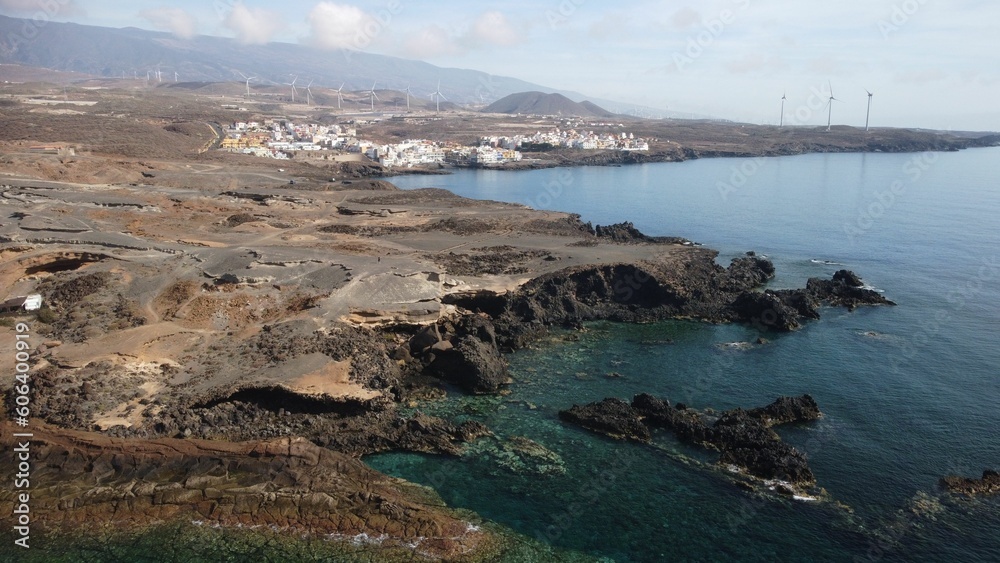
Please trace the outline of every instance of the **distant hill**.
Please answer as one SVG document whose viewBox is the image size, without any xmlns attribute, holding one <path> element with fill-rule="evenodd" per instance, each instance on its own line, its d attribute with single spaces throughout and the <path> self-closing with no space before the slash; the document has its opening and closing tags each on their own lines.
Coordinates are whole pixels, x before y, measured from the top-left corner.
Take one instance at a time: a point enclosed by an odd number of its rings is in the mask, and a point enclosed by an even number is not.
<svg viewBox="0 0 1000 563">
<path fill-rule="evenodd" d="M 578 103 L 558 93 L 545 93 L 537 91 L 528 91 L 509 95 L 480 110 L 485 113 L 521 114 L 574 116 L 583 117 L 612 117 L 616 115 L 588 101 Z"/>
</svg>

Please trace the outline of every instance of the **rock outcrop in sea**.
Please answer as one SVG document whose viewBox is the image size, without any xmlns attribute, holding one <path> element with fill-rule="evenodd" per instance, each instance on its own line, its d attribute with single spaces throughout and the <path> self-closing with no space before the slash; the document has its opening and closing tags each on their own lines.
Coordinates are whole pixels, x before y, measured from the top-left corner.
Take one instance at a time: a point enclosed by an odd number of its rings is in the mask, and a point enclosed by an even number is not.
<svg viewBox="0 0 1000 563">
<path fill-rule="evenodd" d="M 778 480 L 800 488 L 815 485 L 815 478 L 803 453 L 782 441 L 772 427 L 779 425 L 817 420 L 821 415 L 819 408 L 812 396 L 782 397 L 767 406 L 748 410 L 737 408 L 715 415 L 689 408 L 682 404 L 672 406 L 669 401 L 647 394 L 640 394 L 635 396 L 630 404 L 620 399 L 610 398 L 585 405 L 576 405 L 558 414 L 562 420 L 614 438 L 645 442 L 651 441 L 651 428 L 667 428 L 682 442 L 717 450 L 720 454 L 718 464 L 736 466 L 751 476 L 766 480 Z"/>
<path fill-rule="evenodd" d="M 948 491 L 957 494 L 961 494 L 969 496 L 989 495 L 1000 493 L 1000 472 L 988 469 L 983 471 L 982 478 L 978 479 L 955 476 L 947 476 L 941 479 L 941 485 Z"/>
</svg>

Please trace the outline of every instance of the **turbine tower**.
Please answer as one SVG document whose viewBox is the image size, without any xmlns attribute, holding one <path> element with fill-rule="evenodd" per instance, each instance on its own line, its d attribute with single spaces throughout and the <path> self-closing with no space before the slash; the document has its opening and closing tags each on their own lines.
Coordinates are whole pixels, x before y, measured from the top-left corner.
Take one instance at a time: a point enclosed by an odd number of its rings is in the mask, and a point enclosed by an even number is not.
<svg viewBox="0 0 1000 563">
<path fill-rule="evenodd" d="M 784 109 L 785 104 L 786 100 L 786 95 L 784 92 L 783 95 L 781 99 L 781 112 L 779 120 L 779 128 L 783 127 Z"/>
<path fill-rule="evenodd" d="M 295 84 L 297 80 L 297 76 L 293 75 L 289 75 L 294 77 L 293 78 L 292 82 L 288 83 L 284 83 L 284 85 L 287 85 L 291 87 L 292 96 L 291 98 L 291 102 L 294 103 L 295 101 L 295 94 L 296 90 L 295 88 Z"/>
<path fill-rule="evenodd" d="M 312 83 L 313 85 L 314 80 L 310 80 L 309 84 L 306 86 L 307 96 L 307 105 L 310 105 L 310 99 L 312 98 L 311 89 L 310 90 Z"/>
<path fill-rule="evenodd" d="M 440 103 L 441 99 L 445 99 L 447 102 L 447 98 L 443 96 L 443 95 L 440 91 L 440 81 L 439 79 L 437 90 L 433 93 L 431 95 L 432 98 L 436 98 L 436 110 L 439 114 L 440 110 Z"/>
<path fill-rule="evenodd" d="M 830 95 L 828 101 L 828 125 L 826 130 L 827 132 L 831 131 L 832 119 L 832 106 L 834 101 L 839 101 L 834 96 L 832 90 L 832 81 L 830 84 Z"/>
<path fill-rule="evenodd" d="M 872 101 L 873 93 L 866 90 L 868 97 L 868 104 L 866 118 L 866 124 L 865 131 L 868 132 L 869 130 L 869 126 L 870 112 Z"/>
<path fill-rule="evenodd" d="M 240 76 L 244 78 L 246 82 L 246 97 L 249 99 L 251 95 L 250 90 L 249 84 L 251 80 L 258 78 L 255 76 L 248 76 L 244 74 L 240 71 L 236 71 Z"/>
<path fill-rule="evenodd" d="M 409 112 L 410 108 L 410 97 L 411 93 L 409 85 L 408 84 L 404 91 L 406 95 L 406 99 L 407 109 Z"/>
<path fill-rule="evenodd" d="M 374 102 L 379 99 L 376 94 L 375 89 L 377 82 L 373 84 L 371 91 L 370 89 L 371 105 L 371 111 L 374 112 Z"/>
<path fill-rule="evenodd" d="M 177 71 L 175 71 L 174 74 L 174 81 L 175 83 L 178 82 L 178 76 L 179 76 Z"/>
<path fill-rule="evenodd" d="M 341 105 L 343 100 L 342 91 L 346 83 L 342 83 L 341 87 L 336 90 L 338 103 L 338 109 L 341 109 Z"/>
</svg>

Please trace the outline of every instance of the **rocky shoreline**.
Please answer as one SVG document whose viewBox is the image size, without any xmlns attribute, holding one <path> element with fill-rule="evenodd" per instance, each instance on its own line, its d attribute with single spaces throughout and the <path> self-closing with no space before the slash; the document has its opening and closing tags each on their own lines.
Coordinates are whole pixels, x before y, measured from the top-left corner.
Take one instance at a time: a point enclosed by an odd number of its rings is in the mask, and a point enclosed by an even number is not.
<svg viewBox="0 0 1000 563">
<path fill-rule="evenodd" d="M 827 306 L 891 305 L 848 270 L 796 290 L 761 291 L 774 274 L 773 263 L 750 252 L 724 268 L 715 262 L 717 253 L 680 239 L 648 237 L 627 223 L 594 227 L 571 215 L 543 213 L 512 205 L 472 201 L 435 190 L 407 192 L 376 186 L 353 193 L 304 192 L 300 195 L 240 192 L 242 196 L 177 193 L 177 202 L 139 191 L 133 200 L 177 212 L 143 216 L 112 237 L 83 222 L 68 248 L 55 233 L 47 243 L 21 243 L 17 222 L 6 225 L 5 265 L 16 283 L 32 283 L 49 305 L 30 322 L 40 338 L 31 353 L 36 502 L 32 511 L 43 526 L 85 530 L 90 522 L 109 522 L 132 530 L 157 522 L 204 520 L 223 526 L 269 526 L 305 534 L 384 537 L 374 551 L 407 546 L 432 558 L 488 560 L 499 540 L 414 487 L 370 471 L 357 458 L 375 452 L 406 451 L 458 456 L 475 444 L 519 472 L 559 473 L 559 457 L 526 438 L 496 443 L 489 428 L 472 420 L 458 423 L 420 413 L 420 403 L 442 397 L 447 382 L 471 394 L 503 394 L 510 378 L 504 354 L 528 345 L 554 327 L 578 328 L 588 321 L 649 322 L 676 319 L 747 323 L 764 333 L 797 330 Z M 699 414 L 647 397 L 618 406 L 634 418 L 632 435 L 642 440 L 646 423 L 703 435 L 699 442 L 722 451 L 724 462 L 803 486 L 813 478 L 801 455 L 775 439 L 761 410 L 729 413 L 711 424 Z M 169 263 L 151 249 L 101 252 L 101 245 L 149 239 L 155 224 Z M 18 200 L 5 205 L 25 217 L 46 212 Z M 455 252 L 469 237 L 501 240 Z M 337 261 L 317 258 L 319 244 L 338 249 Z M 174 243 L 163 239 L 169 228 L 186 229 Z M 0 511 L 13 507 L 14 496 L 0 493 Z M 12 445 L 13 427 L 6 423 L 2 438 Z M 211 206 L 204 215 L 191 214 L 196 205 Z"/>
<path fill-rule="evenodd" d="M 466 554 L 490 552 L 498 540 L 478 526 L 482 522 L 448 509 L 432 491 L 390 478 L 370 469 L 354 457 L 322 447 L 302 438 L 284 438 L 241 443 L 187 439 L 123 440 L 37 425 L 34 429 L 31 503 L 32 515 L 40 520 L 34 532 L 74 530 L 83 534 L 112 525 L 121 530 L 143 530 L 158 522 L 196 521 L 208 526 L 230 528 L 259 526 L 322 535 L 381 537 L 384 549 L 404 546 L 430 559 L 459 559 Z M 0 441 L 8 451 L 17 444 L 9 424 L 0 427 Z M 10 493 L 0 495 L 0 510 L 11 515 L 17 501 Z"/>
</svg>

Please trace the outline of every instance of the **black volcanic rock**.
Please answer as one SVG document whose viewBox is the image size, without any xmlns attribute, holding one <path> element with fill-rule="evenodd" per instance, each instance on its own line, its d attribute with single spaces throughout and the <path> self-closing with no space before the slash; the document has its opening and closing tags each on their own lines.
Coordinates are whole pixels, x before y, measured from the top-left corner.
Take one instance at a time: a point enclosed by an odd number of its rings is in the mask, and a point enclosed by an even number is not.
<svg viewBox="0 0 1000 563">
<path fill-rule="evenodd" d="M 969 496 L 982 495 L 988 495 L 1000 493 L 1000 472 L 992 470 L 984 470 L 981 479 L 973 479 L 955 476 L 947 476 L 941 479 L 941 485 L 950 492 L 958 494 L 964 494 Z"/>
<path fill-rule="evenodd" d="M 568 410 L 560 411 L 559 415 L 560 419 L 617 439 L 625 439 L 643 442 L 648 442 L 652 438 L 649 429 L 643 424 L 637 411 L 624 401 L 616 398 L 609 398 L 598 402 L 582 406 L 574 405 Z"/>
<path fill-rule="evenodd" d="M 708 429 L 700 413 L 692 409 L 687 408 L 680 404 L 672 408 L 668 400 L 657 398 L 648 394 L 638 394 L 633 399 L 632 406 L 640 415 L 647 425 L 665 428 L 670 430 L 682 441 L 695 444 L 703 444 L 709 442 Z"/>
<path fill-rule="evenodd" d="M 772 262 L 766 258 L 758 257 L 752 252 L 743 257 L 739 257 L 732 260 L 721 283 L 726 287 L 736 291 L 752 289 L 774 278 L 776 270 Z"/>
<path fill-rule="evenodd" d="M 752 254 L 734 259 L 727 269 L 714 263 L 715 252 L 687 246 L 664 261 L 655 260 L 627 263 L 575 266 L 539 276 L 513 291 L 502 294 L 484 291 L 447 295 L 443 302 L 487 314 L 495 325 L 498 344 L 505 349 L 521 347 L 533 336 L 553 325 L 576 326 L 590 320 L 609 320 L 621 322 L 652 322 L 677 318 L 694 318 L 717 322 L 740 322 L 750 324 L 763 331 L 786 332 L 800 328 L 802 319 L 818 319 L 821 303 L 852 308 L 862 305 L 893 304 L 878 293 L 855 285 L 860 280 L 850 272 L 837 273 L 832 280 L 811 279 L 806 289 L 759 291 L 759 287 L 774 277 L 775 268 L 770 260 Z M 621 242 L 664 242 L 637 231 L 629 222 L 595 229 L 604 238 Z"/>
<path fill-rule="evenodd" d="M 760 419 L 769 426 L 791 423 L 817 420 L 821 415 L 818 404 L 810 395 L 804 395 L 800 397 L 781 397 L 766 407 L 755 408 L 748 412 L 749 416 Z"/>
<path fill-rule="evenodd" d="M 721 450 L 720 463 L 734 465 L 744 469 L 755 476 L 767 479 L 777 479 L 793 483 L 814 483 L 815 479 L 807 463 L 806 457 L 796 449 L 781 441 L 780 437 L 762 420 L 741 409 L 734 409 L 723 414 L 713 425 L 711 434 L 711 444 Z"/>
<path fill-rule="evenodd" d="M 689 245 L 692 243 L 686 239 L 678 237 L 655 237 L 646 235 L 637 229 L 632 222 L 624 222 L 605 226 L 599 225 L 592 228 L 589 227 L 590 223 L 585 224 L 592 234 L 603 242 L 610 242 L 618 244 L 680 244 Z"/>
<path fill-rule="evenodd" d="M 855 274 L 854 272 L 846 270 L 838 270 L 833 277 L 833 282 L 843 284 L 850 287 L 862 287 L 864 284 L 860 277 Z"/>
<path fill-rule="evenodd" d="M 813 294 L 803 289 L 788 289 L 784 290 L 767 291 L 781 300 L 783 304 L 792 309 L 802 318 L 811 319 L 815 320 L 820 318 L 819 309 L 821 303 Z"/>
<path fill-rule="evenodd" d="M 737 466 L 751 475 L 764 479 L 776 479 L 799 485 L 811 485 L 816 482 L 804 454 L 782 441 L 771 427 L 780 424 L 815 420 L 821 416 L 818 406 L 811 396 L 781 397 L 769 405 L 748 411 L 738 408 L 724 412 L 712 423 L 710 415 L 679 405 L 672 407 L 668 401 L 648 394 L 639 394 L 634 397 L 631 405 L 619 399 L 610 398 L 583 406 L 576 405 L 560 413 L 560 419 L 612 437 L 645 442 L 650 440 L 649 426 L 670 429 L 680 441 L 720 451 L 719 463 Z"/>
<path fill-rule="evenodd" d="M 773 293 L 767 292 L 744 292 L 737 297 L 732 306 L 737 320 L 750 324 L 762 330 L 770 330 L 785 332 L 797 329 L 801 326 L 798 320 L 799 315 L 797 311 L 785 304 L 783 300 Z"/>
<path fill-rule="evenodd" d="M 841 270 L 835 273 L 832 280 L 824 280 L 817 278 L 808 279 L 806 290 L 817 300 L 826 302 L 832 305 L 847 307 L 850 311 L 861 305 L 895 305 L 895 303 L 887 299 L 877 292 L 864 287 L 862 280 L 855 273 L 845 270 Z"/>
<path fill-rule="evenodd" d="M 469 392 L 478 394 L 497 393 L 501 386 L 510 382 L 507 364 L 502 356 L 494 322 L 487 314 L 469 314 L 453 319 L 445 319 L 418 329 L 408 340 L 404 347 L 415 361 L 408 369 L 436 377 L 454 383 Z"/>
<path fill-rule="evenodd" d="M 472 336 L 462 336 L 452 349 L 434 353 L 434 358 L 429 367 L 430 372 L 445 380 L 450 381 L 473 393 L 480 394 L 495 393 L 504 385 L 510 382 L 508 368 L 497 347 Z"/>
</svg>

